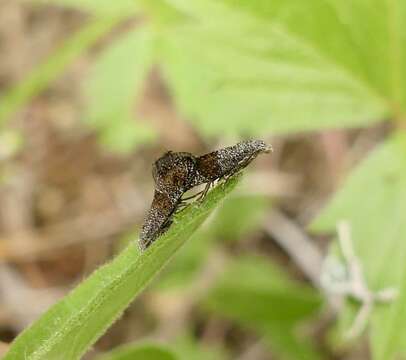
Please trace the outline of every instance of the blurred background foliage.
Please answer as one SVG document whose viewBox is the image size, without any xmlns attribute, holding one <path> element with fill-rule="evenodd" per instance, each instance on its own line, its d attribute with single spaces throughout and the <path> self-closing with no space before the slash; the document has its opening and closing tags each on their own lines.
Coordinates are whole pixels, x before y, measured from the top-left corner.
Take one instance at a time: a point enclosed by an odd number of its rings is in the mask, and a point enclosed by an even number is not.
<svg viewBox="0 0 406 360">
<path fill-rule="evenodd" d="M 251 1 L 231 0 L 2 0 L 0 8 L 0 352 L 29 323 L 84 276 L 118 252 L 123 245 L 134 240 L 152 196 L 151 164 L 165 149 L 202 153 L 248 138 L 262 138 L 274 145 L 274 154 L 256 160 L 239 188 L 192 238 L 149 289 L 97 343 L 85 358 L 122 359 L 396 359 L 406 356 L 406 227 L 406 134 L 406 2 L 399 0 L 340 1 L 336 0 L 255 0 Z M 362 265 L 367 284 L 373 291 L 393 286 L 399 293 L 392 303 L 374 306 L 367 319 L 366 331 L 350 341 L 347 333 L 359 313 L 360 303 L 346 299 L 339 307 L 331 305 L 331 298 L 320 285 L 323 257 L 338 255 L 329 246 L 339 220 L 349 222 L 354 250 Z M 138 340 L 134 345 L 109 349 Z"/>
</svg>

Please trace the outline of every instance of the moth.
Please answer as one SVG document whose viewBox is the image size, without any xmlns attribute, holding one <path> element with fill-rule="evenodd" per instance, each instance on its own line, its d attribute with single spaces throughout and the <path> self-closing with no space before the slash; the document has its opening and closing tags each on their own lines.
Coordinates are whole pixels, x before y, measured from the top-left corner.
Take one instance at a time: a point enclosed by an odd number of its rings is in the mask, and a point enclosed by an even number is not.
<svg viewBox="0 0 406 360">
<path fill-rule="evenodd" d="M 153 164 L 152 174 L 155 184 L 155 190 L 153 200 L 144 222 L 140 235 L 139 246 L 141 250 L 145 250 L 162 234 L 169 229 L 172 223 L 173 215 L 185 205 L 185 201 L 198 196 L 200 200 L 206 195 L 213 183 L 224 178 L 230 177 L 244 168 L 261 153 L 269 153 L 273 148 L 261 140 L 247 140 L 235 145 L 214 151 L 201 156 L 196 156 L 186 152 L 167 152 Z M 183 198 L 184 193 L 196 186 L 206 184 L 203 190 L 188 198 Z"/>
</svg>

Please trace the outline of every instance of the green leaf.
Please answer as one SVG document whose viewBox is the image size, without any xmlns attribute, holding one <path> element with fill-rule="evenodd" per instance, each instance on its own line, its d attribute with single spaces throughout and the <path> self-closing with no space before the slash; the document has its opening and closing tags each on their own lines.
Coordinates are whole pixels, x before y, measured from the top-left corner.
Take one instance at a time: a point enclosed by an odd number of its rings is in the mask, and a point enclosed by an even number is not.
<svg viewBox="0 0 406 360">
<path fill-rule="evenodd" d="M 127 113 L 121 116 L 117 113 L 113 119 L 117 118 L 116 122 L 99 130 L 99 139 L 102 145 L 111 151 L 124 154 L 129 153 L 133 150 L 135 146 L 151 142 L 156 136 L 154 129 L 144 124 L 131 119 L 126 118 Z"/>
<path fill-rule="evenodd" d="M 134 119 L 128 118 L 129 113 L 115 113 L 111 119 L 116 121 L 115 122 L 97 129 L 100 143 L 108 150 L 116 153 L 127 154 L 134 150 L 136 146 L 151 142 L 156 136 L 154 129 L 145 124 L 139 122 Z"/>
<path fill-rule="evenodd" d="M 181 248 L 173 262 L 164 270 L 156 284 L 157 289 L 161 291 L 170 290 L 168 291 L 187 289 L 188 287 L 194 280 L 199 271 L 205 262 L 210 251 L 213 245 L 213 238 L 210 232 L 200 229 L 199 229 L 185 245 Z"/>
<path fill-rule="evenodd" d="M 0 161 L 4 161 L 6 159 L 10 158 L 18 153 L 23 147 L 24 141 L 22 134 L 16 130 L 10 129 L 5 128 L 5 129 L 0 130 Z"/>
<path fill-rule="evenodd" d="M 162 63 L 165 74 L 175 94 L 178 105 L 202 131 L 208 134 L 216 134 L 248 132 L 253 135 L 259 135 L 266 131 L 283 133 L 328 128 L 367 126 L 390 117 L 404 117 L 406 106 L 406 84 L 404 70 L 406 63 L 406 27 L 401 25 L 406 17 L 406 7 L 403 1 L 360 1 L 344 2 L 337 0 L 313 0 L 305 2 L 295 0 L 259 1 L 224 0 L 217 3 L 229 5 L 228 12 L 218 6 L 214 7 L 211 1 L 189 2 L 189 6 L 182 0 L 170 0 L 180 7 L 187 8 L 199 20 L 194 23 L 173 29 L 162 44 Z"/>
<path fill-rule="evenodd" d="M 250 231 L 256 228 L 263 218 L 269 207 L 268 201 L 264 197 L 258 196 L 234 196 L 226 199 L 218 210 L 212 222 L 203 229 L 199 229 L 193 236 L 193 241 L 188 242 L 181 250 L 175 259 L 160 278 L 157 284 L 160 289 L 169 289 L 187 287 L 195 278 L 215 243 L 219 244 L 219 240 L 237 241 L 242 238 Z"/>
<path fill-rule="evenodd" d="M 174 92 L 179 107 L 192 118 L 200 130 L 208 134 L 226 133 L 231 134 L 246 132 L 257 136 L 266 131 L 281 133 L 335 127 L 369 125 L 381 119 L 387 113 L 387 107 L 383 100 L 359 81 L 330 63 L 319 54 L 274 26 L 255 24 L 250 26 L 233 24 L 229 26 L 185 27 L 173 32 L 168 38 L 163 51 L 163 69 Z"/>
<path fill-rule="evenodd" d="M 149 28 L 138 29 L 138 28 L 127 33 L 106 50 L 98 59 L 92 72 L 85 84 L 88 99 L 86 121 L 99 132 L 102 143 L 111 149 L 121 152 L 129 152 L 135 145 L 153 140 L 154 130 L 145 124 L 133 119 L 134 108 L 141 94 L 145 80 L 154 59 L 154 35 Z"/>
<path fill-rule="evenodd" d="M 58 5 L 76 8 L 77 9 L 90 12 L 97 14 L 106 16 L 119 15 L 125 15 L 136 14 L 139 10 L 139 6 L 137 0 L 119 0 L 115 1 L 107 0 L 30 0 L 31 2 L 36 3 L 46 4 L 53 5 Z"/>
<path fill-rule="evenodd" d="M 238 182 L 238 178 L 234 177 L 225 183 L 218 186 L 210 192 L 202 202 L 193 205 L 175 217 L 174 223 L 169 230 L 144 252 L 140 253 L 136 245 L 132 243 L 117 257 L 110 263 L 100 268 L 67 296 L 49 310 L 38 320 L 15 340 L 4 359 L 12 359 L 23 358 L 28 360 L 41 359 L 60 359 L 60 355 L 64 353 L 64 359 L 78 359 L 103 333 L 122 313 L 131 302 L 172 257 L 178 249 L 202 223 L 219 202 L 233 189 Z"/>
<path fill-rule="evenodd" d="M 178 356 L 179 360 L 208 360 L 206 359 L 215 360 L 222 360 L 229 359 L 229 357 L 224 349 L 220 347 L 211 345 L 198 343 L 193 337 L 192 335 L 187 334 L 175 340 L 173 344 L 175 351 Z"/>
<path fill-rule="evenodd" d="M 137 0 L 142 3 L 142 6 L 145 12 L 148 17 L 153 23 L 157 30 L 160 29 L 164 29 L 169 26 L 176 25 L 185 21 L 189 20 L 185 13 L 178 8 L 173 6 L 166 0 L 157 0 L 153 1 L 145 0 Z"/>
<path fill-rule="evenodd" d="M 338 221 L 347 220 L 351 226 L 352 238 L 356 255 L 360 258 L 365 274 L 368 286 L 374 290 L 378 290 L 387 287 L 396 287 L 400 293 L 398 297 L 391 305 L 377 305 L 373 312 L 370 335 L 370 341 L 374 360 L 392 359 L 400 352 L 406 354 L 406 245 L 404 239 L 406 232 L 405 216 L 406 212 L 406 136 L 401 133 L 387 140 L 385 144 L 376 149 L 349 177 L 342 188 L 327 207 L 312 224 L 312 229 L 321 232 L 333 232 Z"/>
<path fill-rule="evenodd" d="M 111 30 L 111 29 L 124 18 L 120 18 L 98 18 L 92 21 L 79 31 L 73 35 L 52 55 L 46 59 L 44 63 L 40 65 L 35 69 L 20 83 L 16 85 L 0 98 L 0 126 L 4 124 L 12 115 L 28 103 L 31 99 L 42 91 L 55 79 L 64 71 L 66 67 L 97 41 Z"/>
<path fill-rule="evenodd" d="M 216 251 L 215 246 L 221 244 L 221 240 L 232 241 L 237 241 L 241 239 L 251 231 L 258 228 L 269 208 L 269 202 L 264 196 L 231 196 L 225 200 L 218 210 L 210 223 L 202 229 L 199 229 L 193 236 L 193 241 L 188 242 L 179 252 L 174 260 L 166 270 L 160 277 L 157 285 L 159 289 L 169 290 L 187 288 L 194 280 L 199 271 L 206 261 L 207 256 L 213 251 Z"/>
<path fill-rule="evenodd" d="M 258 228 L 260 223 L 262 222 L 269 208 L 269 202 L 264 196 L 234 196 L 225 201 L 218 211 L 212 225 L 211 224 L 210 231 L 215 237 L 231 241 L 236 241 L 242 238 L 251 231 Z"/>
<path fill-rule="evenodd" d="M 295 334 L 295 327 L 302 321 L 313 315 L 319 310 L 321 303 L 320 296 L 310 288 L 291 281 L 287 275 L 267 260 L 260 257 L 248 257 L 236 260 L 208 297 L 206 305 L 209 309 L 229 318 L 245 326 L 249 326 L 261 334 L 275 349 L 279 353 L 285 357 L 291 359 L 318 358 L 317 354 L 311 346 Z"/>
<path fill-rule="evenodd" d="M 128 345 L 125 345 L 115 349 L 109 353 L 96 358 L 99 360 L 178 360 L 179 358 L 169 349 L 163 345 L 145 342 L 141 343 L 137 343 Z"/>
<path fill-rule="evenodd" d="M 406 62 L 406 29 L 404 25 L 406 18 L 406 3 L 401 0 L 385 1 L 377 0 L 367 1 L 359 0 L 348 2 L 337 0 L 308 0 L 305 4 L 297 0 L 256 1 L 228 0 L 222 0 L 232 8 L 249 13 L 263 20 L 276 23 L 283 27 L 285 31 L 305 44 L 309 45 L 323 57 L 335 65 L 338 69 L 342 69 L 355 79 L 359 79 L 367 87 L 385 97 L 388 103 L 402 104 L 403 114 L 406 109 L 406 86 L 404 69 Z M 314 16 L 307 16 L 310 12 Z"/>
</svg>

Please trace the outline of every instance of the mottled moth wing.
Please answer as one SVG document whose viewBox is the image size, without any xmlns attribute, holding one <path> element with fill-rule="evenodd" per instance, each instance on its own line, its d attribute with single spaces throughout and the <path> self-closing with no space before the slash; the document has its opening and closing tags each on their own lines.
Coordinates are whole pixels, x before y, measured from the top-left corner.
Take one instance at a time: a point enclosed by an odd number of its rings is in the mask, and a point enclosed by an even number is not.
<svg viewBox="0 0 406 360">
<path fill-rule="evenodd" d="M 245 167 L 261 153 L 268 153 L 273 149 L 262 140 L 249 140 L 203 155 L 197 158 L 196 167 L 196 176 L 195 185 L 206 182 L 212 182 L 221 178 L 233 175 Z"/>
<path fill-rule="evenodd" d="M 146 217 L 140 234 L 139 245 L 142 250 L 144 250 L 161 235 L 168 229 L 172 222 L 172 216 L 176 210 L 178 202 L 181 198 L 181 194 L 177 200 L 165 193 L 155 190 L 154 197 L 149 211 Z"/>
<path fill-rule="evenodd" d="M 172 217 L 179 205 L 182 196 L 190 187 L 191 182 L 194 178 L 195 158 L 192 154 L 183 152 L 176 153 L 169 151 L 162 156 L 154 163 L 152 172 L 155 184 L 155 191 L 153 200 L 151 206 L 144 223 L 140 236 L 140 248 L 144 250 L 169 228 L 172 221 Z"/>
</svg>

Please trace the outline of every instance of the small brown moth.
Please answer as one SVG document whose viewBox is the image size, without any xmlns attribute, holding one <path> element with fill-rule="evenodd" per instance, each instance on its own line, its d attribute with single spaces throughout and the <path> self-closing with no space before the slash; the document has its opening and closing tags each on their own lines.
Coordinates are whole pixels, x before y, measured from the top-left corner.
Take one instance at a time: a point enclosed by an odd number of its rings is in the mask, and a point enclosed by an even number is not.
<svg viewBox="0 0 406 360">
<path fill-rule="evenodd" d="M 141 231 L 139 243 L 140 248 L 144 250 L 169 228 L 172 223 L 172 218 L 176 211 L 185 205 L 184 201 L 199 195 L 201 200 L 215 181 L 232 176 L 247 166 L 258 154 L 272 151 L 271 147 L 261 140 L 249 140 L 197 157 L 189 153 L 168 151 L 153 164 L 153 176 L 155 183 L 155 191 L 153 200 Z M 207 184 L 204 190 L 186 199 L 182 197 L 187 190 L 202 184 Z"/>
</svg>

